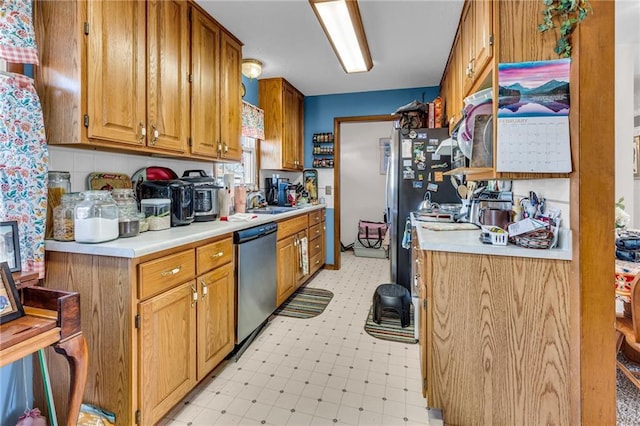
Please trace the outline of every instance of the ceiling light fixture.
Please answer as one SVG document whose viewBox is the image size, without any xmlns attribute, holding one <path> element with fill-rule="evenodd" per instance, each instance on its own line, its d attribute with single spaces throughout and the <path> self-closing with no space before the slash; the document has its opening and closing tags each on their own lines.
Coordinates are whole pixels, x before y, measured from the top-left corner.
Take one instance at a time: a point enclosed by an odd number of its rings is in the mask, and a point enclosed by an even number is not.
<svg viewBox="0 0 640 426">
<path fill-rule="evenodd" d="M 253 79 L 257 78 L 261 75 L 262 71 L 262 62 L 258 60 L 254 59 L 243 59 L 242 64 L 242 74 L 248 78 Z"/>
<path fill-rule="evenodd" d="M 365 72 L 370 70 L 373 65 L 358 5 L 356 0 L 309 0 L 310 3 L 342 66 L 347 73 Z"/>
</svg>

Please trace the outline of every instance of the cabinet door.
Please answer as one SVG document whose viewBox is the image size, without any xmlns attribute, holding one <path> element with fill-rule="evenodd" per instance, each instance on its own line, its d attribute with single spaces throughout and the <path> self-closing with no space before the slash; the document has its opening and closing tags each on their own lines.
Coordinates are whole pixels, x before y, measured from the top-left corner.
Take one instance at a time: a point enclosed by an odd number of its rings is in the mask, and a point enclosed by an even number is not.
<svg viewBox="0 0 640 426">
<path fill-rule="evenodd" d="M 222 361 L 226 355 L 232 351 L 235 343 L 235 329 L 234 325 L 235 315 L 235 292 L 233 263 L 229 263 L 198 278 L 199 294 L 197 313 L 197 380 L 199 381 Z"/>
<path fill-rule="evenodd" d="M 155 1 L 148 1 L 147 28 L 147 44 L 148 60 L 147 79 L 148 85 L 147 96 L 148 102 L 147 119 L 147 144 L 151 147 L 182 153 L 186 151 L 189 132 L 188 75 L 189 64 L 188 43 L 188 4 L 183 0 Z"/>
<path fill-rule="evenodd" d="M 139 368 L 140 374 L 139 381 L 141 424 L 154 424 L 158 421 L 196 385 L 196 309 L 193 295 L 196 294 L 195 281 L 190 281 L 139 304 L 140 326 Z"/>
<path fill-rule="evenodd" d="M 464 96 L 467 94 L 474 82 L 474 42 L 474 17 L 476 1 L 467 1 L 461 15 L 460 45 L 460 60 L 459 64 L 462 74 L 462 87 L 461 95 Z"/>
<path fill-rule="evenodd" d="M 191 94 L 191 153 L 208 157 L 216 157 L 218 153 L 218 145 L 221 144 L 220 138 L 219 81 L 219 70 L 218 61 L 220 56 L 219 49 L 220 29 L 215 23 L 196 9 L 192 8 L 191 68 L 192 75 Z"/>
<path fill-rule="evenodd" d="M 220 79 L 221 97 L 220 95 L 222 157 L 223 159 L 240 161 L 242 156 L 241 137 L 241 83 L 241 66 L 242 60 L 241 45 L 226 34 L 222 32 L 221 37 L 221 61 Z"/>
<path fill-rule="evenodd" d="M 285 83 L 284 88 L 284 101 L 283 124 L 283 128 L 282 167 L 294 170 L 298 169 L 297 160 L 298 151 L 297 142 L 297 124 L 298 120 L 297 113 L 296 91 Z"/>
<path fill-rule="evenodd" d="M 143 129 L 146 125 L 146 88 L 145 55 L 146 35 L 145 3 L 137 1 L 111 1 L 107 2 L 87 1 L 87 18 L 89 33 L 87 39 L 87 68 L 88 88 L 87 93 L 88 137 L 134 145 L 144 145 L 145 141 Z"/>
<path fill-rule="evenodd" d="M 277 306 L 281 305 L 294 291 L 296 287 L 296 275 L 298 258 L 297 257 L 297 245 L 293 245 L 297 236 L 292 235 L 277 242 Z"/>
<path fill-rule="evenodd" d="M 493 27 L 493 4 L 492 0 L 474 1 L 474 59 L 473 70 L 476 77 L 480 75 L 488 64 L 493 55 L 493 45 L 492 41 Z"/>
<path fill-rule="evenodd" d="M 303 170 L 304 166 L 304 98 L 300 92 L 296 91 L 295 94 L 295 104 L 293 107 L 292 114 L 295 119 L 295 123 L 293 131 L 295 141 L 294 141 L 296 153 L 296 165 L 298 170 Z"/>
</svg>

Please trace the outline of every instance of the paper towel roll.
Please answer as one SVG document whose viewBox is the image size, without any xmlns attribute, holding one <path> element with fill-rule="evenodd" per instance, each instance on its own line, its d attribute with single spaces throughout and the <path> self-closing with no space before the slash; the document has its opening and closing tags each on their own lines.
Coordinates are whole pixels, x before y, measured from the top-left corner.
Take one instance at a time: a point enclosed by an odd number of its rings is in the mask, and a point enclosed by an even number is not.
<svg viewBox="0 0 640 426">
<path fill-rule="evenodd" d="M 229 215 L 235 214 L 235 203 L 234 199 L 235 189 L 235 175 L 231 173 L 224 174 L 223 180 L 225 186 L 228 190 L 228 201 L 227 199 L 228 207 L 228 211 Z"/>
</svg>

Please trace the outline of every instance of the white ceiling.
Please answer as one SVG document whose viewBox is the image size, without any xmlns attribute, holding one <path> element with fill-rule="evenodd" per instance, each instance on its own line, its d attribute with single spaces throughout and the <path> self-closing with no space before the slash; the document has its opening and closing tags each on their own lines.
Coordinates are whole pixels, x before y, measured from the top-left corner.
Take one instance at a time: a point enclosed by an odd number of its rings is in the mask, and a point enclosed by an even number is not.
<svg viewBox="0 0 640 426">
<path fill-rule="evenodd" d="M 359 0 L 359 6 L 374 66 L 368 73 L 348 74 L 344 72 L 307 0 L 224 0 L 198 0 L 196 1 L 220 23 L 244 43 L 243 58 L 256 58 L 264 63 L 262 77 L 285 77 L 306 96 L 432 86 L 439 85 L 457 27 L 463 0 Z"/>
</svg>

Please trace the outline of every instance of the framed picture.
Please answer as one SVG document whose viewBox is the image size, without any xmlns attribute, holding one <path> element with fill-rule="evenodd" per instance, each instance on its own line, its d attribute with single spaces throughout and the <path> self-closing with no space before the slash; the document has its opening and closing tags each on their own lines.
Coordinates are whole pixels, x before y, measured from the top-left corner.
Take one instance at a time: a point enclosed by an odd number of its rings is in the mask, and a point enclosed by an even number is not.
<svg viewBox="0 0 640 426">
<path fill-rule="evenodd" d="M 0 222 L 0 262 L 7 262 L 9 268 L 11 272 L 17 272 L 21 271 L 21 263 L 18 225 L 17 221 L 8 221 L 6 222 Z"/>
<path fill-rule="evenodd" d="M 633 154 L 633 168 L 634 178 L 636 179 L 640 179 L 640 135 L 634 137 Z"/>
<path fill-rule="evenodd" d="M 21 303 L 17 289 L 7 262 L 2 262 L 0 265 L 0 324 L 19 318 L 25 315 L 23 307 Z"/>
<path fill-rule="evenodd" d="M 380 174 L 386 174 L 387 172 L 388 164 L 391 152 L 390 153 L 391 147 L 391 142 L 390 138 L 379 138 L 380 160 Z"/>
</svg>

